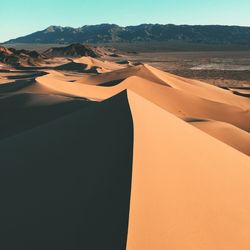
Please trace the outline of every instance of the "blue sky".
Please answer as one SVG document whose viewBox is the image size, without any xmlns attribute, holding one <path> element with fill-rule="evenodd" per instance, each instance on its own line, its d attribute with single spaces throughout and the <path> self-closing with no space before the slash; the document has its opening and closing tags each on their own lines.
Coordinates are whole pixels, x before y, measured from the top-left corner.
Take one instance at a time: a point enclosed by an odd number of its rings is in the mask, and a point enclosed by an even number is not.
<svg viewBox="0 0 250 250">
<path fill-rule="evenodd" d="M 250 0 L 155 0 L 64 0 L 6 0 L 1 2 L 0 13 L 0 41 L 4 41 L 8 39 L 28 34 L 38 30 L 42 30 L 51 25 L 56 25 L 78 27 L 88 24 L 111 23 L 115 23 L 121 25 L 134 25 L 142 23 L 160 23 L 165 24 L 169 23 L 180 24 L 221 24 L 250 26 Z"/>
</svg>

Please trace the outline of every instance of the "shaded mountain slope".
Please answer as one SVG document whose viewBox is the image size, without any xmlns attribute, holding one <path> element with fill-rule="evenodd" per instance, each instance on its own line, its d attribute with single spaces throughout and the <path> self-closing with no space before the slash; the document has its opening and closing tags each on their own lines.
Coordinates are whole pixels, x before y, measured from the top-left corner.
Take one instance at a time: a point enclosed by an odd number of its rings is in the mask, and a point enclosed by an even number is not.
<svg viewBox="0 0 250 250">
<path fill-rule="evenodd" d="M 94 58 L 100 57 L 111 53 L 103 48 L 96 47 L 88 45 L 86 45 L 78 43 L 74 43 L 70 45 L 65 47 L 54 47 L 49 49 L 44 52 L 43 53 L 44 56 L 49 57 L 75 57 L 90 56 Z"/>
<path fill-rule="evenodd" d="M 36 51 L 22 50 L 17 50 L 13 48 L 10 48 L 8 49 L 4 47 L 0 46 L 0 62 L 16 67 L 19 66 L 38 66 L 43 63 L 44 63 L 43 56 L 37 52 Z"/>
<path fill-rule="evenodd" d="M 178 25 L 168 24 L 164 25 L 160 24 L 144 24 L 133 26 L 122 27 L 114 24 L 102 24 L 98 25 L 86 25 L 78 28 L 55 26 L 51 26 L 44 30 L 40 31 L 21 37 L 7 41 L 6 43 L 71 43 L 75 42 L 86 43 L 126 42 L 151 41 L 182 41 L 200 43 L 223 44 L 250 44 L 250 27 L 231 26 L 213 25 Z"/>
</svg>

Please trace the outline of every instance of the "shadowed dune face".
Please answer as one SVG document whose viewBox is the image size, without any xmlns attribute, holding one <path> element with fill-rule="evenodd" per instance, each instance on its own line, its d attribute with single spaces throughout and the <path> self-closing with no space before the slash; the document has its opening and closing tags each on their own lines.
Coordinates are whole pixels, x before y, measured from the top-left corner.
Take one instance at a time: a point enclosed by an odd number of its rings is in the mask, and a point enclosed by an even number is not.
<svg viewBox="0 0 250 250">
<path fill-rule="evenodd" d="M 0 230 L 2 237 L 0 245 L 5 249 L 80 249 L 125 249 L 127 232 L 130 193 L 133 141 L 133 126 L 126 93 L 121 94 L 102 103 L 93 103 L 85 108 L 76 111 L 30 130 L 5 139 L 0 141 L 1 157 L 1 196 L 2 204 L 0 210 L 1 221 Z"/>
<path fill-rule="evenodd" d="M 234 250 L 248 250 L 250 245 L 249 235 L 250 229 L 250 183 L 250 150 L 250 99 L 239 95 L 228 89 L 221 89 L 196 80 L 188 79 L 161 71 L 148 65 L 121 65 L 88 57 L 83 57 L 66 62 L 62 61 L 56 72 L 56 66 L 45 71 L 41 68 L 25 72 L 6 70 L 0 73 L 16 81 L 0 84 L 0 157 L 1 161 L 0 174 L 0 218 L 1 248 L 8 250 L 19 249 L 40 249 L 139 250 L 166 249 L 209 250 L 213 249 Z M 243 94 L 247 91 L 239 89 Z"/>
<path fill-rule="evenodd" d="M 53 95 L 54 96 L 50 96 L 43 94 L 19 93 L 21 94 L 11 94 L 0 98 L 0 115 L 2 119 L 0 126 L 0 139 L 16 134 L 46 123 L 73 112 L 83 109 L 91 103 L 81 100 L 75 100 L 71 98 Z"/>
<path fill-rule="evenodd" d="M 30 74 L 19 74 L 21 73 L 13 74 L 6 74 L 8 75 L 4 78 L 8 79 L 4 81 L 0 85 L 0 93 L 10 92 L 14 92 L 29 86 L 34 84 L 36 82 L 35 79 L 36 78 L 38 77 L 46 74 L 45 72 L 41 72 L 37 71 Z M 9 81 L 11 82 L 8 82 Z"/>
</svg>

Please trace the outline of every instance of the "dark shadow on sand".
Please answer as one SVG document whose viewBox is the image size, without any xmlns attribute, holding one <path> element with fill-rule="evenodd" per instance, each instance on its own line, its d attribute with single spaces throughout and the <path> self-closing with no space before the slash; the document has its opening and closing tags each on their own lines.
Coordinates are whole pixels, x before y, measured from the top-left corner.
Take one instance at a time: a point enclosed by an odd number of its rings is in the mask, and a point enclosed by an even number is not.
<svg viewBox="0 0 250 250">
<path fill-rule="evenodd" d="M 238 92 L 239 91 L 233 91 L 233 94 L 243 97 L 250 98 L 250 94 Z"/>
<path fill-rule="evenodd" d="M 11 92 L 16 91 L 20 89 L 24 88 L 31 85 L 35 83 L 35 80 L 33 79 L 24 79 L 20 80 L 17 80 L 13 82 L 8 83 L 0 84 L 0 93 Z"/>
<path fill-rule="evenodd" d="M 51 96 L 43 94 L 23 93 L 18 94 L 12 94 L 0 96 L 0 115 L 1 119 L 0 128 L 0 139 L 8 137 L 43 124 L 56 119 L 67 114 L 74 112 L 86 107 L 92 103 L 79 98 L 76 99 L 59 96 L 59 101 L 53 101 L 57 96 Z"/>
<path fill-rule="evenodd" d="M 12 80 L 19 79 L 23 79 L 34 78 L 45 75 L 46 73 L 39 71 L 40 72 L 35 72 L 31 74 L 24 74 L 16 75 L 12 75 L 5 77 L 8 79 L 14 79 Z"/>
<path fill-rule="evenodd" d="M 118 79 L 120 80 L 115 80 L 103 83 L 98 85 L 98 86 L 102 86 L 109 87 L 114 86 L 120 83 L 124 80 L 126 79 Z"/>
<path fill-rule="evenodd" d="M 133 126 L 126 91 L 108 100 L 100 103 L 93 103 L 85 108 L 62 117 L 44 125 L 26 131 L 0 141 L 0 157 L 1 161 L 0 174 L 0 233 L 1 237 L 0 248 L 6 250 L 22 249 L 31 250 L 81 249 L 92 250 L 125 250 L 127 234 L 132 164 L 133 140 Z"/>
</svg>

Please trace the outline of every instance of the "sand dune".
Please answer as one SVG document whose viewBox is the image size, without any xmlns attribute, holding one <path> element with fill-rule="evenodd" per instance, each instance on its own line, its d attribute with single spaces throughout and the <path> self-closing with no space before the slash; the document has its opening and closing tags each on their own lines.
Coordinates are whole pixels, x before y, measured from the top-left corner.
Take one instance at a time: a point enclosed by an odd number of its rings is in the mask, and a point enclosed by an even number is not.
<svg viewBox="0 0 250 250">
<path fill-rule="evenodd" d="M 100 68 L 101 69 L 112 70 L 117 70 L 125 67 L 120 65 L 119 64 L 107 61 L 104 61 L 100 60 L 90 57 L 82 57 L 72 60 L 77 63 L 86 64 L 89 68 L 94 67 Z"/>
<path fill-rule="evenodd" d="M 166 85 L 166 83 L 157 77 L 157 75 L 152 74 L 145 65 L 137 65 L 139 66 L 135 66 L 111 72 L 101 75 L 85 76 L 81 79 L 76 82 L 87 84 L 90 85 L 98 85 L 102 84 L 104 85 L 111 82 L 120 81 L 132 76 L 137 76 L 160 84 Z"/>
<path fill-rule="evenodd" d="M 201 82 L 201 81 L 189 79 L 173 75 L 169 73 L 159 70 L 148 65 L 147 64 L 147 68 L 155 74 L 162 80 L 172 87 L 177 89 L 182 90 L 193 95 L 216 102 L 223 103 L 240 107 L 244 109 L 249 109 L 250 107 L 250 100 L 245 98 L 237 97 L 231 93 L 231 92 L 218 87 Z"/>
<path fill-rule="evenodd" d="M 125 69 L 109 73 L 101 76 L 85 76 L 80 80 L 76 81 L 87 84 L 92 84 L 97 85 L 117 80 L 123 80 L 131 76 L 138 76 L 157 83 L 164 84 L 173 88 L 185 91 L 185 92 L 202 98 L 221 103 L 229 104 L 230 105 L 234 105 L 243 109 L 250 109 L 250 100 L 245 98 L 237 97 L 229 91 L 195 80 L 185 78 L 173 75 L 169 73 L 161 71 L 148 65 L 140 65 Z"/>
<path fill-rule="evenodd" d="M 247 88 L 242 87 L 244 88 L 237 88 L 239 89 L 235 88 L 233 89 L 230 88 L 231 91 L 235 94 L 240 96 L 247 97 L 249 98 L 250 96 L 250 88 L 246 87 Z"/>
<path fill-rule="evenodd" d="M 190 124 L 191 124 L 205 132 L 233 147 L 246 154 L 250 156 L 250 134 L 247 132 L 227 123 L 216 121 L 191 121 Z"/>
<path fill-rule="evenodd" d="M 168 87 L 161 84 L 156 84 L 151 80 L 135 76 L 131 77 L 114 86 L 108 87 L 91 85 L 77 82 L 73 84 L 55 78 L 53 73 L 37 78 L 37 81 L 41 84 L 56 91 L 60 91 L 63 93 L 88 98 L 92 100 L 103 100 L 112 96 L 126 89 L 130 89 L 138 93 L 139 93 L 158 104 L 159 104 L 167 110 L 181 117 L 192 116 L 194 117 L 205 118 L 227 122 L 244 130 L 250 131 L 250 112 L 232 104 L 220 103 L 207 99 L 202 98 L 179 89 Z M 236 101 L 239 99 L 239 104 L 241 100 L 245 106 L 249 101 L 241 97 L 235 96 L 230 92 L 230 98 L 235 97 Z M 133 69 L 136 73 L 141 69 L 137 67 L 136 69 Z M 127 69 L 131 74 L 131 68 Z M 219 89 L 220 88 L 215 87 L 215 90 Z M 106 73 L 104 76 L 110 74 Z M 128 73 L 124 70 L 122 71 Z"/>
<path fill-rule="evenodd" d="M 0 140 L 1 167 L 0 171 L 1 181 L 1 202 L 0 211 L 1 221 L 0 225 L 1 239 L 1 246 L 5 249 L 36 249 L 125 249 L 127 235 L 132 161 L 133 139 L 133 127 L 131 115 L 125 92 L 107 101 L 100 103 L 92 103 L 86 107 L 62 116 L 58 118 L 29 130 L 4 139 Z M 32 117 L 24 117 L 29 121 Z M 38 111 L 42 116 L 47 115 Z"/>
<path fill-rule="evenodd" d="M 249 193 L 250 185 L 249 181 L 250 173 L 249 157 L 209 136 L 184 122 L 143 98 L 129 90 L 129 101 L 134 123 L 134 146 L 133 169 L 131 199 L 127 250 L 146 249 L 197 249 L 202 250 L 209 249 L 249 249 L 250 241 L 248 236 L 250 228 L 250 198 Z"/>
<path fill-rule="evenodd" d="M 41 94 L 29 93 L 13 93 L 15 94 L 10 94 L 0 97 L 0 114 L 2 118 L 2 121 L 0 125 L 0 139 L 8 137 L 33 128 L 40 125 L 56 119 L 71 112 L 76 111 L 83 108 L 90 103 L 83 100 L 78 100 L 67 97 L 56 95 Z"/>
<path fill-rule="evenodd" d="M 120 69 L 123 68 L 124 68 L 124 66 L 114 63 L 106 61 L 102 61 L 91 57 L 87 57 L 85 56 L 80 58 L 74 59 L 70 62 L 56 67 L 55 69 L 60 70 L 76 71 L 90 73 L 102 73 Z"/>
<path fill-rule="evenodd" d="M 250 134 L 250 99 L 228 90 L 212 86 L 200 81 L 180 77 L 159 70 L 148 65 L 121 65 L 88 57 L 81 57 L 51 69 L 37 69 L 30 72 L 5 72 L 4 76 L 15 81 L 0 84 L 0 153 L 1 163 L 0 174 L 1 182 L 0 231 L 2 236 L 1 245 L 5 249 L 67 249 L 150 250 L 154 249 L 165 250 L 209 250 L 213 249 L 230 250 L 248 250 L 250 245 L 249 233 L 250 229 Z"/>
</svg>

